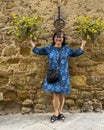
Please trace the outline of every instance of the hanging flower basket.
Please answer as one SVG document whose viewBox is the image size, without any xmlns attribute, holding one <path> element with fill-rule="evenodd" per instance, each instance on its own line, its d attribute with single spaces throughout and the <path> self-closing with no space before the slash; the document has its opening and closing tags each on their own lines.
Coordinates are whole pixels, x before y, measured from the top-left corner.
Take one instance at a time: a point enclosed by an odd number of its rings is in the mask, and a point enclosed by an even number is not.
<svg viewBox="0 0 104 130">
<path fill-rule="evenodd" d="M 79 35 L 82 39 L 85 39 L 93 42 L 94 43 L 96 36 L 100 35 L 104 30 L 104 18 L 98 17 L 100 18 L 95 18 L 91 16 L 79 16 L 76 20 L 76 22 L 74 24 L 74 32 Z"/>
<path fill-rule="evenodd" d="M 17 37 L 18 41 L 22 42 L 30 39 L 35 40 L 37 40 L 39 35 L 42 33 L 44 33 L 44 29 L 42 28 L 43 18 L 36 16 L 32 17 L 28 16 L 21 16 L 14 14 L 13 16 L 10 24 L 11 28 L 8 32 L 8 34 L 12 34 L 16 39 Z"/>
</svg>

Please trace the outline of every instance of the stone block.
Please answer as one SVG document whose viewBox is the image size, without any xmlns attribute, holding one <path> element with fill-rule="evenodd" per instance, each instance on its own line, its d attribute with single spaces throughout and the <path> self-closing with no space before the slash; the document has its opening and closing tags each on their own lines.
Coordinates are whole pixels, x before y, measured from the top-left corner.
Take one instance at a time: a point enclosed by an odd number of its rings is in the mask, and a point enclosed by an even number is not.
<svg viewBox="0 0 104 130">
<path fill-rule="evenodd" d="M 14 56 L 18 53 L 19 49 L 15 46 L 6 46 L 2 51 L 2 56 L 8 57 L 9 55 L 9 57 Z"/>
<path fill-rule="evenodd" d="M 69 108 L 74 106 L 75 104 L 74 100 L 70 99 L 67 99 L 65 103 Z"/>
<path fill-rule="evenodd" d="M 23 107 L 21 111 L 23 113 L 21 114 L 26 114 L 31 112 L 32 110 L 32 108 L 24 107 Z"/>
<path fill-rule="evenodd" d="M 9 81 L 9 77 L 4 76 L 2 76 L 6 74 L 1 72 L 0 81 L 0 85 L 1 87 L 6 85 Z"/>
<path fill-rule="evenodd" d="M 17 98 L 22 99 L 20 100 L 24 100 L 28 98 L 29 98 L 29 92 L 25 90 L 17 90 Z"/>
<path fill-rule="evenodd" d="M 29 99 L 27 99 L 21 104 L 24 106 L 32 106 L 33 105 L 33 101 Z"/>
<path fill-rule="evenodd" d="M 0 101 L 4 100 L 3 99 L 3 94 L 4 93 L 0 92 Z"/>
<path fill-rule="evenodd" d="M 26 57 L 30 56 L 31 52 L 31 51 L 30 47 L 26 46 L 21 46 L 20 51 L 20 55 L 24 56 L 22 57 Z"/>
<path fill-rule="evenodd" d="M 4 94 L 4 99 L 13 100 L 15 100 L 17 98 L 17 94 L 16 91 L 6 91 Z"/>
<path fill-rule="evenodd" d="M 82 75 L 80 76 L 72 76 L 71 79 L 71 85 L 74 87 L 82 87 L 87 85 L 86 82 L 87 79 L 86 76 Z"/>
<path fill-rule="evenodd" d="M 45 110 L 46 106 L 42 104 L 36 104 L 35 107 L 36 110 Z"/>
</svg>

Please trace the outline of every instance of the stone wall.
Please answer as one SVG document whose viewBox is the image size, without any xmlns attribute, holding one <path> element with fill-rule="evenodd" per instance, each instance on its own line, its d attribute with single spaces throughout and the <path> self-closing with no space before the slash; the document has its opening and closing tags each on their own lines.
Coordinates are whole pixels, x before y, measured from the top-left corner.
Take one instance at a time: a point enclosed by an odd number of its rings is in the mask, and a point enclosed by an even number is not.
<svg viewBox="0 0 104 130">
<path fill-rule="evenodd" d="M 52 43 L 52 39 L 51 38 L 55 30 L 53 24 L 54 20 L 57 16 L 57 8 L 58 2 L 61 2 L 61 15 L 64 19 L 66 23 L 64 30 L 67 39 L 67 43 L 74 49 L 78 48 L 80 44 L 80 41 L 78 37 L 74 35 L 73 30 L 73 26 L 72 26 L 74 22 L 76 17 L 80 15 L 90 15 L 98 17 L 104 16 L 104 0 L 59 0 L 61 1 L 55 0 L 11 0 L 0 0 L 0 114 L 16 113 L 21 112 L 21 113 L 40 112 L 53 112 L 52 101 L 52 95 L 49 93 L 43 93 L 42 88 L 43 80 L 46 74 L 48 65 L 47 56 L 42 56 L 34 55 L 31 51 L 31 47 L 26 44 L 18 43 L 18 41 L 13 40 L 12 36 L 7 36 L 6 32 L 9 26 L 9 22 L 12 14 L 31 15 L 31 16 L 38 15 L 44 17 L 44 25 L 46 32 L 42 38 L 38 42 L 37 46 L 45 46 Z M 74 58 L 69 58 L 69 69 L 71 76 L 71 95 L 66 96 L 66 100 L 64 110 L 72 112 L 73 111 L 85 112 L 90 111 L 90 112 L 94 111 L 98 112 L 104 109 L 104 65 L 104 36 L 103 34 L 96 39 L 96 46 L 93 46 L 92 43 L 87 43 L 85 50 L 85 52 L 82 56 Z"/>
</svg>

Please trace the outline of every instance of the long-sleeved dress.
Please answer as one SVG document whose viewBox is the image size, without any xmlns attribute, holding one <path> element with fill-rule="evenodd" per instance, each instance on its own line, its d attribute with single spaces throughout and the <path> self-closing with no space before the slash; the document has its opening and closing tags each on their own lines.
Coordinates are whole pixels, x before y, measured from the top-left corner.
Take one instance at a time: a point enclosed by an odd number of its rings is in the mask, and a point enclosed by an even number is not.
<svg viewBox="0 0 104 130">
<path fill-rule="evenodd" d="M 83 54 L 83 50 L 80 48 L 76 50 L 71 49 L 71 48 L 66 45 L 65 44 L 62 48 L 61 52 L 60 61 L 60 69 L 59 67 L 60 80 L 58 82 L 54 83 L 51 84 L 47 82 L 47 75 L 45 78 L 43 86 L 43 90 L 46 91 L 50 91 L 52 93 L 66 94 L 70 94 L 70 76 L 68 66 L 68 58 L 69 56 L 74 57 L 78 56 L 82 54 Z M 57 68 L 58 64 L 59 55 L 60 51 L 60 48 L 53 46 L 49 45 L 43 48 L 36 48 L 38 47 L 33 48 L 33 50 L 32 51 L 37 54 L 42 55 L 46 55 L 48 56 L 49 66 L 51 68 Z"/>
</svg>

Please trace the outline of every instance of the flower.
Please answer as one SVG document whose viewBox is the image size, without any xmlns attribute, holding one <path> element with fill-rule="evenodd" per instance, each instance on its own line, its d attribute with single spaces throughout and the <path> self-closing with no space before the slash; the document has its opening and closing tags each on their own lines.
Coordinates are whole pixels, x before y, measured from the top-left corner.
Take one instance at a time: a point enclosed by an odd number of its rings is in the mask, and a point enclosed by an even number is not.
<svg viewBox="0 0 104 130">
<path fill-rule="evenodd" d="M 18 40 L 23 42 L 24 41 L 28 39 L 37 40 L 37 37 L 42 33 L 44 29 L 42 28 L 43 18 L 36 16 L 31 17 L 29 16 L 21 16 L 14 14 L 13 13 L 11 24 L 10 24 L 12 28 L 10 28 L 12 29 L 8 31 L 12 33 L 8 33 L 8 34 L 12 34 L 13 35 L 17 38 L 18 38 Z"/>
<path fill-rule="evenodd" d="M 75 33 L 76 33 L 82 37 L 83 38 L 89 39 L 93 41 L 94 41 L 95 36 L 99 35 L 103 30 L 104 32 L 104 18 L 98 17 L 99 18 L 95 18 L 91 16 L 80 16 L 75 20 L 77 20 L 74 24 L 75 31 L 74 29 Z"/>
</svg>

